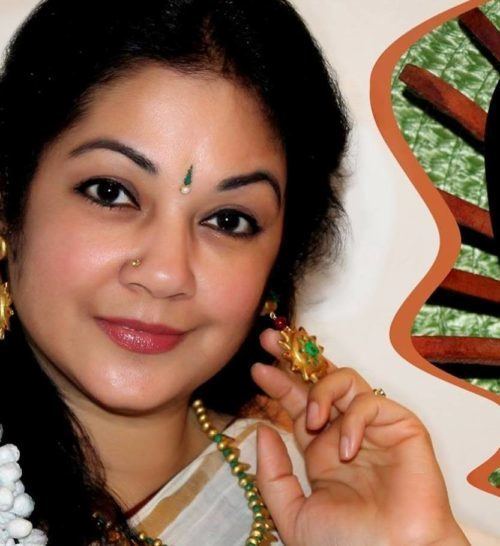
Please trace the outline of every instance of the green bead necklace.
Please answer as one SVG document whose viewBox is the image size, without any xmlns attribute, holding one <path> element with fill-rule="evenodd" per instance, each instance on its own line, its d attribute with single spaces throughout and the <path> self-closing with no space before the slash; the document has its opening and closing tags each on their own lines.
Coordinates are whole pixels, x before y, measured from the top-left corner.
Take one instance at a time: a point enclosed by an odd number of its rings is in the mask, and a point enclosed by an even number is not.
<svg viewBox="0 0 500 546">
<path fill-rule="evenodd" d="M 271 517 L 264 503 L 256 484 L 256 476 L 246 472 L 251 466 L 239 460 L 240 450 L 235 446 L 234 439 L 218 431 L 210 422 L 202 400 L 198 399 L 191 403 L 203 432 L 207 433 L 208 437 L 217 444 L 218 449 L 230 467 L 232 473 L 238 481 L 239 485 L 243 490 L 253 517 L 251 532 L 245 542 L 245 546 L 267 546 L 278 539 L 271 533 L 276 529 Z M 95 511 L 93 515 L 98 529 L 105 532 L 105 544 L 116 544 L 122 546 L 169 546 L 160 539 L 153 539 L 142 532 L 137 533 L 129 529 L 122 529 L 108 521 L 102 513 Z M 101 546 L 101 542 L 94 541 L 88 546 Z"/>
</svg>

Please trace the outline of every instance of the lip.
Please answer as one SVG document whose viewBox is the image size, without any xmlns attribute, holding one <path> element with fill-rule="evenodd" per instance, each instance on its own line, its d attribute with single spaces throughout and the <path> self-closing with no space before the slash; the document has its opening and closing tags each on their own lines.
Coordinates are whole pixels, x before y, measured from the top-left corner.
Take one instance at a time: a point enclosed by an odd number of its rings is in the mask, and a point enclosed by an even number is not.
<svg viewBox="0 0 500 546">
<path fill-rule="evenodd" d="M 183 339 L 185 332 L 173 329 L 160 324 L 148 324 L 137 320 L 118 318 L 96 318 L 97 322 L 107 335 L 118 345 L 132 352 L 146 354 L 157 354 L 166 352 L 172 349 Z"/>
<path fill-rule="evenodd" d="M 98 317 L 98 320 L 102 320 L 135 330 L 155 334 L 178 335 L 185 333 L 185 332 L 171 328 L 163 324 L 151 323 L 145 323 L 138 320 L 119 317 Z"/>
</svg>

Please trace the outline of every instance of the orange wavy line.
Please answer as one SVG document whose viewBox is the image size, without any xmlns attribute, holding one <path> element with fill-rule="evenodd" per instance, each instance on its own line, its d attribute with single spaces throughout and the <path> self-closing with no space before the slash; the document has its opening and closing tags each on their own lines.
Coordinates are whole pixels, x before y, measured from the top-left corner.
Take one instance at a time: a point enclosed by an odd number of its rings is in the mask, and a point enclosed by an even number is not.
<svg viewBox="0 0 500 546">
<path fill-rule="evenodd" d="M 492 485 L 488 480 L 491 473 L 499 467 L 500 455 L 500 448 L 495 454 L 481 465 L 472 471 L 467 477 L 467 481 L 472 485 L 497 496 L 500 497 L 500 489 Z M 481 483 L 481 487 L 477 486 Z"/>
<path fill-rule="evenodd" d="M 411 329 L 416 316 L 431 294 L 452 269 L 460 250 L 461 239 L 457 223 L 438 190 L 430 180 L 414 155 L 399 129 L 393 111 L 391 99 L 391 79 L 395 65 L 410 46 L 439 25 L 485 3 L 478 0 L 469 0 L 424 22 L 402 36 L 387 48 L 377 61 L 372 71 L 370 85 L 370 98 L 373 115 L 382 137 L 426 204 L 434 218 L 439 231 L 440 243 L 438 254 L 435 261 L 428 272 L 403 303 L 392 321 L 390 331 L 390 340 L 396 351 L 409 362 L 428 373 L 498 404 L 500 400 L 498 396 L 441 370 L 428 361 L 417 352 L 412 343 L 411 336 Z M 494 456 L 470 473 L 467 478 L 468 482 L 485 492 L 492 493 L 492 487 L 487 480 L 487 470 L 500 467 L 500 450 Z"/>
</svg>

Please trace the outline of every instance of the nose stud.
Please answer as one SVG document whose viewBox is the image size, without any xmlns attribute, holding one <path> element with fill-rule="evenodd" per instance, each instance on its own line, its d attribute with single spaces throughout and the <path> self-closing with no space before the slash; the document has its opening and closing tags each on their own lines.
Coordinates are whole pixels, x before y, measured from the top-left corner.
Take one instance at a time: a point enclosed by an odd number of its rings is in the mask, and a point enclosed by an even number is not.
<svg viewBox="0 0 500 546">
<path fill-rule="evenodd" d="M 141 260 L 140 259 L 136 259 L 132 261 L 131 264 L 133 267 L 137 267 L 141 264 Z"/>
</svg>

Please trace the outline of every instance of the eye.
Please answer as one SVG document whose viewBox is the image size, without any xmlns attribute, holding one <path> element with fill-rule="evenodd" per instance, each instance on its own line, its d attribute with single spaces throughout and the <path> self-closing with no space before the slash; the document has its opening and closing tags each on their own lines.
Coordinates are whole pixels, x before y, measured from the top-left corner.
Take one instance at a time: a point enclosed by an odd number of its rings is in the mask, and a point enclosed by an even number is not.
<svg viewBox="0 0 500 546">
<path fill-rule="evenodd" d="M 132 201 L 137 207 L 138 205 L 136 200 L 126 188 L 121 183 L 109 178 L 102 177 L 90 179 L 77 186 L 74 190 L 82 195 L 94 204 L 109 208 L 129 208 L 126 201 L 115 201 L 122 194 L 127 197 L 128 202 Z M 92 191 L 86 191 L 90 188 L 93 188 Z"/>
<path fill-rule="evenodd" d="M 261 231 L 262 229 L 255 218 L 240 211 L 233 209 L 224 209 L 209 217 L 209 219 L 214 218 L 216 222 L 210 223 L 205 221 L 204 223 L 210 227 L 219 231 L 225 232 L 228 235 L 234 237 L 252 237 Z"/>
</svg>

